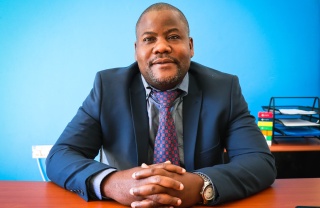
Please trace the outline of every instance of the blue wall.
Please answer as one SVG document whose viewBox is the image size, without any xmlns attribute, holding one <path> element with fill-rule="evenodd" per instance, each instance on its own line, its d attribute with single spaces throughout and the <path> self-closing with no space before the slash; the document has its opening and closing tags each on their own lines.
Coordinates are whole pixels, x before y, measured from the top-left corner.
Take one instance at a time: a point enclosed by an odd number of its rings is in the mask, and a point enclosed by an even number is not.
<svg viewBox="0 0 320 208">
<path fill-rule="evenodd" d="M 35 160 L 31 156 L 31 146 L 37 144 L 53 144 L 75 113 L 90 90 L 96 72 L 106 68 L 128 65 L 134 61 L 134 25 L 140 13 L 149 5 L 156 1 L 126 1 L 122 0 L 112 1 L 101 0 L 89 1 L 71 0 L 67 1 L 61 0 L 50 1 L 36 0 L 25 1 L 11 0 L 0 0 L 0 147 L 0 180 L 41 180 Z M 193 60 L 222 71 L 239 75 L 243 91 L 253 115 L 257 114 L 261 105 L 267 104 L 270 96 L 320 96 L 320 45 L 319 41 L 320 21 L 320 0 L 281 0 L 250 0 L 180 1 L 169 1 L 182 10 L 190 21 L 191 35 L 194 39 L 195 53 Z"/>
</svg>

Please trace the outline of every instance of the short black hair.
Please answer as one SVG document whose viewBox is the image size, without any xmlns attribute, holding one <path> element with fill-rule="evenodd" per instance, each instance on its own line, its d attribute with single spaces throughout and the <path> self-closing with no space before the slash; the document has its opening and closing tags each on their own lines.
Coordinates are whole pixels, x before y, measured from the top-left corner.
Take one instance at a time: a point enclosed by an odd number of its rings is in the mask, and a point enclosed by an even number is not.
<svg viewBox="0 0 320 208">
<path fill-rule="evenodd" d="M 174 6 L 170 4 L 161 2 L 159 3 L 157 3 L 153 4 L 144 10 L 140 16 L 136 24 L 136 35 L 137 33 L 137 28 L 144 14 L 145 14 L 151 11 L 171 10 L 178 12 L 181 18 L 181 19 L 185 24 L 187 28 L 187 32 L 189 36 L 190 34 L 189 24 L 185 16 L 182 11 L 177 8 Z"/>
</svg>

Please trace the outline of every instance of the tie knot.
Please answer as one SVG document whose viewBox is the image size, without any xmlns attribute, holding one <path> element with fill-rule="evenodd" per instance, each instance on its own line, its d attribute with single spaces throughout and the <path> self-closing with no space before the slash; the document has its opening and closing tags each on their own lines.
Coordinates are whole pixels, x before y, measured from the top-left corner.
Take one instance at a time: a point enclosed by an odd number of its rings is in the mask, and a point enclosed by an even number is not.
<svg viewBox="0 0 320 208">
<path fill-rule="evenodd" d="M 169 108 L 173 105 L 172 104 L 177 97 L 181 92 L 177 90 L 174 90 L 170 91 L 153 91 L 153 93 L 158 101 L 161 107 L 168 108 Z"/>
</svg>

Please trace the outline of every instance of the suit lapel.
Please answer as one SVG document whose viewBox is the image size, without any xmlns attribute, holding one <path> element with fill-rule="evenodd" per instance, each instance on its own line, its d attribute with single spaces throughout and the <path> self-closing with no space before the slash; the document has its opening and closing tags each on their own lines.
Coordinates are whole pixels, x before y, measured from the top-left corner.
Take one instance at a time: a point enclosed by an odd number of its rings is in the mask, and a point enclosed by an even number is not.
<svg viewBox="0 0 320 208">
<path fill-rule="evenodd" d="M 194 159 L 196 142 L 199 122 L 200 113 L 202 101 L 202 91 L 198 88 L 195 80 L 189 72 L 189 84 L 188 95 L 184 97 L 183 102 L 183 124 L 184 146 L 184 152 L 185 168 L 189 171 L 194 170 Z"/>
<path fill-rule="evenodd" d="M 137 160 L 137 166 L 139 166 L 143 163 L 147 163 L 148 159 L 148 153 L 149 135 L 148 116 L 147 112 L 146 97 L 145 91 L 142 83 L 140 74 L 137 74 L 134 79 L 129 92 L 131 105 L 132 119 L 134 130 L 136 142 L 136 148 L 138 157 Z"/>
</svg>

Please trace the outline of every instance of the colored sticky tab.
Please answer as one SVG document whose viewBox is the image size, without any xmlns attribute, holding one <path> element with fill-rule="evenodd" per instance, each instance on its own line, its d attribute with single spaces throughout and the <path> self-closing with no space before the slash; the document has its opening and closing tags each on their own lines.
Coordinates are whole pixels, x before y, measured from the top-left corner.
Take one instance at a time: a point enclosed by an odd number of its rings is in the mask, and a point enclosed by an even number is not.
<svg viewBox="0 0 320 208">
<path fill-rule="evenodd" d="M 266 141 L 269 146 L 273 145 L 272 144 L 272 136 L 265 136 Z"/>
<path fill-rule="evenodd" d="M 273 118 L 273 113 L 271 112 L 258 112 L 258 117 L 261 118 Z"/>
<path fill-rule="evenodd" d="M 272 136 L 265 136 L 265 139 L 268 141 L 272 141 Z"/>
<path fill-rule="evenodd" d="M 273 118 L 258 118 L 258 121 L 273 121 Z"/>
<path fill-rule="evenodd" d="M 272 131 L 264 130 L 261 131 L 264 136 L 272 136 Z"/>
<path fill-rule="evenodd" d="M 260 130 L 271 130 L 272 132 L 273 127 L 271 126 L 259 126 Z"/>
<path fill-rule="evenodd" d="M 273 126 L 273 122 L 272 122 L 258 121 L 258 126 L 260 127 L 261 126 L 272 127 Z"/>
<path fill-rule="evenodd" d="M 264 135 L 268 136 L 272 136 L 272 131 L 266 131 L 266 134 Z"/>
</svg>

